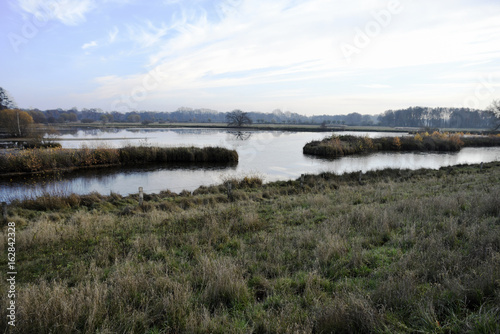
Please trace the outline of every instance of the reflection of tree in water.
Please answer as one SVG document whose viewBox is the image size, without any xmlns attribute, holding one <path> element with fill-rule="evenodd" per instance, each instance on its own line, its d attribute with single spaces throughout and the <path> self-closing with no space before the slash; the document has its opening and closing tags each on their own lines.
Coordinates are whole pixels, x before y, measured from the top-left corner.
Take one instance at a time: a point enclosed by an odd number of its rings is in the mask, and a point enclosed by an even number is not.
<svg viewBox="0 0 500 334">
<path fill-rule="evenodd" d="M 242 131 L 229 131 L 231 132 L 227 132 L 235 138 L 233 139 L 244 141 L 249 139 L 252 135 L 252 133 L 247 131 L 248 132 Z"/>
</svg>

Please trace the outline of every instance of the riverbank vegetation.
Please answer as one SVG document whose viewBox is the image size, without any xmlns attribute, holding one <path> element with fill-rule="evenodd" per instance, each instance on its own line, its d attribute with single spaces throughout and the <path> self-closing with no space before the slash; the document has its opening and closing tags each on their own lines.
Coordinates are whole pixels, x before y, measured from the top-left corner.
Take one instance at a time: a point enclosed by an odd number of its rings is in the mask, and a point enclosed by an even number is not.
<svg viewBox="0 0 500 334">
<path fill-rule="evenodd" d="M 194 192 L 145 194 L 143 206 L 138 205 L 138 196 L 102 195 L 53 195 L 13 202 L 9 207 L 8 219 L 16 224 L 16 333 L 25 333 L 338 333 L 498 333 L 500 313 L 500 162 L 482 165 L 449 167 L 438 170 L 385 170 L 365 173 L 360 183 L 358 173 L 337 176 L 333 174 L 308 175 L 302 180 L 264 184 L 256 177 L 226 181 L 233 184 L 232 199 L 228 199 L 226 185 L 202 187 Z M 1 298 L 0 326 L 7 328 L 7 298 Z M 2 250 L 7 248 L 6 227 L 0 239 Z M 0 295 L 7 296 L 7 284 L 0 284 Z M 0 259 L 0 266 L 7 267 L 5 257 Z M 1 271 L 0 277 L 5 283 L 6 271 Z"/>
<path fill-rule="evenodd" d="M 33 148 L 0 155 L 0 174 L 48 172 L 57 170 L 72 169 L 106 166 L 126 166 L 159 163 L 237 163 L 238 155 L 236 151 L 218 147 L 161 147 L 139 146 L 128 146 L 121 148 L 97 148 L 63 149 L 59 147 L 45 149 Z"/>
<path fill-rule="evenodd" d="M 303 153 L 306 154 L 330 157 L 335 158 L 349 155 L 367 153 L 381 151 L 417 151 L 424 152 L 428 151 L 451 152 L 458 151 L 463 147 L 468 146 L 472 147 L 489 146 L 500 146 L 500 135 L 482 136 L 465 136 L 461 133 L 441 133 L 437 131 L 431 134 L 427 133 L 418 133 L 413 136 L 389 137 L 378 138 L 360 137 L 347 135 L 343 136 L 334 135 L 326 138 L 320 141 L 313 141 L 306 144 L 303 148 Z"/>
</svg>

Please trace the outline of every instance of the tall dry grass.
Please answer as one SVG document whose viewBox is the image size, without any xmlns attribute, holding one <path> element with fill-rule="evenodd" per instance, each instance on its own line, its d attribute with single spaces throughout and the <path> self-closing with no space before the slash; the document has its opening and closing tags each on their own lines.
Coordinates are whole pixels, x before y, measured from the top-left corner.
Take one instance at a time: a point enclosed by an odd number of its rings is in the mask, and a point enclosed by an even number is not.
<svg viewBox="0 0 500 334">
<path fill-rule="evenodd" d="M 343 136 L 339 136 L 335 135 L 324 139 L 320 141 L 313 141 L 306 144 L 303 148 L 303 153 L 306 154 L 333 157 L 340 157 L 349 155 L 374 152 L 379 151 L 432 151 L 451 152 L 458 151 L 463 147 L 500 146 L 500 139 L 496 136 L 488 136 L 466 137 L 461 134 L 455 134 L 435 132 L 431 134 L 427 133 L 418 133 L 414 136 L 390 137 L 377 138 L 359 137 L 347 135 Z"/>
<path fill-rule="evenodd" d="M 139 146 L 127 146 L 119 149 L 102 147 L 92 148 L 84 147 L 80 149 L 47 148 L 47 149 L 36 148 L 0 155 L 0 174 L 44 172 L 65 169 L 86 168 L 98 166 L 137 165 L 159 163 L 236 163 L 239 159 L 236 151 L 218 147 L 207 147 L 203 148 L 193 147 L 161 147 Z"/>
</svg>

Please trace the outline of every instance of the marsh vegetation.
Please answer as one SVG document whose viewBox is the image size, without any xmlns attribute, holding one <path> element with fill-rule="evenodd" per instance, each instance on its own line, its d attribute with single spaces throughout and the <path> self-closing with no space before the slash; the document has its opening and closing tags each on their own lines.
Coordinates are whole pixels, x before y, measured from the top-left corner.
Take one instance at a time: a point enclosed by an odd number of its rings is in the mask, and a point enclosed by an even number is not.
<svg viewBox="0 0 500 334">
<path fill-rule="evenodd" d="M 313 141 L 306 144 L 303 148 L 303 153 L 311 155 L 323 156 L 332 158 L 364 153 L 368 153 L 380 151 L 403 151 L 410 152 L 414 151 L 423 152 L 454 152 L 458 151 L 463 147 L 482 147 L 500 146 L 500 135 L 466 137 L 458 133 L 447 133 L 433 132 L 432 134 L 426 133 L 418 133 L 413 136 L 402 136 L 374 138 L 354 136 L 350 135 L 342 136 L 334 135 L 327 137 L 320 141 Z"/>
<path fill-rule="evenodd" d="M 43 149 L 39 148 L 28 149 L 0 155 L 0 174 L 48 172 L 64 169 L 77 169 L 108 166 L 126 166 L 150 164 L 180 163 L 238 163 L 238 155 L 236 151 L 218 147 L 162 147 L 140 146 L 127 146 L 120 148 L 107 148 L 103 147 L 89 148 L 85 147 L 78 149 L 63 149 L 59 147 Z"/>
</svg>

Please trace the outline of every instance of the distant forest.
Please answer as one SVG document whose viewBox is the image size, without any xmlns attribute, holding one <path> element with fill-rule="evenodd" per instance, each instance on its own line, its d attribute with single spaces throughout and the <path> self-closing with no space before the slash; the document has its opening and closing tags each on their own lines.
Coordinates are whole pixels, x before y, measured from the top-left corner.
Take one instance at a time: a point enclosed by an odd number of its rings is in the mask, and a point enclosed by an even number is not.
<svg viewBox="0 0 500 334">
<path fill-rule="evenodd" d="M 401 127 L 419 127 L 442 128 L 490 128 L 494 122 L 494 116 L 486 111 L 466 108 L 434 108 L 410 107 L 410 108 L 399 110 L 388 110 L 378 117 L 378 121 L 380 126 Z"/>
<path fill-rule="evenodd" d="M 371 126 L 375 125 L 393 127 L 420 127 L 443 128 L 488 128 L 492 123 L 492 116 L 485 111 L 465 108 L 435 108 L 411 107 L 406 109 L 396 110 L 389 110 L 380 115 L 364 115 L 357 113 L 352 113 L 345 115 L 326 115 L 306 116 L 287 111 L 275 110 L 271 113 L 253 112 L 246 113 L 255 124 L 316 124 L 326 126 L 344 125 L 355 126 Z M 205 109 L 180 108 L 172 112 L 164 112 L 142 111 L 124 113 L 116 112 L 105 112 L 100 109 L 80 109 L 74 108 L 66 110 L 60 108 L 48 110 L 26 110 L 33 118 L 35 123 L 58 123 L 75 122 L 90 123 L 99 122 L 103 123 L 118 122 L 126 122 L 147 124 L 152 123 L 225 123 L 228 112 L 221 112 Z"/>
</svg>

